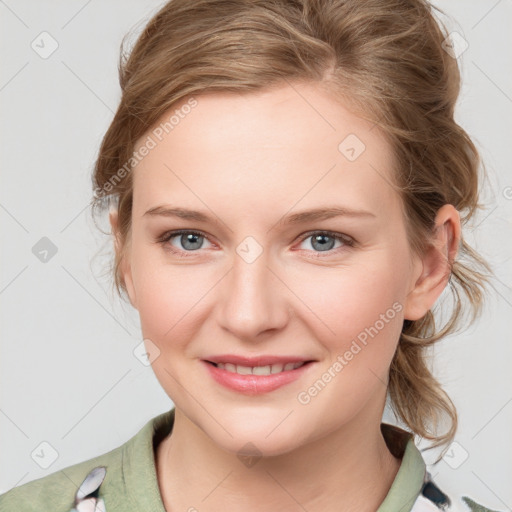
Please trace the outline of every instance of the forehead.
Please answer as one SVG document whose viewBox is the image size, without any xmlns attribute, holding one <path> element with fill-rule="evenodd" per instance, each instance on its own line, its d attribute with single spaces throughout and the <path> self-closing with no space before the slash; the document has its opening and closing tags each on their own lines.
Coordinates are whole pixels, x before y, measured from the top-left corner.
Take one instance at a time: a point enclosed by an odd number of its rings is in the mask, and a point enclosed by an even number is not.
<svg viewBox="0 0 512 512">
<path fill-rule="evenodd" d="M 391 185 L 393 157 L 389 143 L 372 123 L 354 114 L 339 100 L 319 87 L 311 84 L 288 84 L 262 91 L 240 94 L 225 91 L 194 96 L 194 101 L 183 101 L 173 107 L 137 142 L 136 151 L 145 145 L 152 147 L 134 168 L 134 209 L 148 208 L 180 198 L 199 207 L 201 197 L 217 205 L 229 197 L 234 208 L 239 200 L 253 211 L 269 207 L 268 200 L 273 200 L 287 210 L 299 201 L 303 207 L 316 206 L 319 201 L 343 203 L 347 206 L 360 206 L 373 204 L 375 208 L 391 207 L 397 200 L 397 193 Z"/>
</svg>

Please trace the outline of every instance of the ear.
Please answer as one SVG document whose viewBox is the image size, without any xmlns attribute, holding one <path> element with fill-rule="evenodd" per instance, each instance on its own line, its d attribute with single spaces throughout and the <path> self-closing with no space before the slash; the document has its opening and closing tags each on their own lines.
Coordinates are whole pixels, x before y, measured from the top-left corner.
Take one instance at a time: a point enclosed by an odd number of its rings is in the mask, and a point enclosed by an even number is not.
<svg viewBox="0 0 512 512">
<path fill-rule="evenodd" d="M 404 318 L 408 320 L 417 320 L 423 317 L 433 306 L 448 283 L 451 273 L 451 266 L 457 254 L 460 241 L 461 230 L 459 213 L 453 205 L 446 204 L 438 210 L 433 231 L 433 237 L 430 246 L 420 258 L 421 271 L 414 284 L 413 289 L 409 292 L 405 301 Z"/>
<path fill-rule="evenodd" d="M 125 250 L 125 254 L 120 264 L 119 270 L 127 290 L 130 302 L 133 307 L 137 310 L 135 289 L 133 285 L 133 282 L 130 263 L 126 257 L 126 247 Z M 118 211 L 115 209 L 111 209 L 109 213 L 109 219 L 112 231 L 112 235 L 114 236 L 114 243 L 116 254 L 120 254 L 123 248 L 122 248 L 118 225 Z"/>
</svg>

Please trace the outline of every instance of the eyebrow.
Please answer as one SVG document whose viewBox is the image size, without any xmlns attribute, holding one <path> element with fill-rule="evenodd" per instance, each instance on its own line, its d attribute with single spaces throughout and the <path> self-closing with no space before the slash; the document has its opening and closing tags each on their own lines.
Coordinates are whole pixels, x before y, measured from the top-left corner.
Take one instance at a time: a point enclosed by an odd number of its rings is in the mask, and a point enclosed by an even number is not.
<svg viewBox="0 0 512 512">
<path fill-rule="evenodd" d="M 337 206 L 332 207 L 326 207 L 306 210 L 301 212 L 291 214 L 278 222 L 278 224 L 285 225 L 294 225 L 302 223 L 325 220 L 339 216 L 354 217 L 376 217 L 376 215 L 370 211 L 353 209 Z M 179 207 L 160 206 L 156 206 L 146 211 L 143 216 L 148 216 L 152 217 L 156 216 L 173 217 L 177 217 L 186 220 L 190 220 L 199 222 L 219 224 L 218 220 L 203 212 Z"/>
</svg>

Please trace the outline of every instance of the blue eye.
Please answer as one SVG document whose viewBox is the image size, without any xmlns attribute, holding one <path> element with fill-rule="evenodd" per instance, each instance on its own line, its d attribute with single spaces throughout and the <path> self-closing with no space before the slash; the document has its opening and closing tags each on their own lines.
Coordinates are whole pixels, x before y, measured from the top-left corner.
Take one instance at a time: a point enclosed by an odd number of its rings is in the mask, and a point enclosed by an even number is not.
<svg viewBox="0 0 512 512">
<path fill-rule="evenodd" d="M 302 237 L 301 242 L 311 239 L 311 245 L 315 250 L 313 251 L 319 253 L 326 252 L 332 254 L 332 252 L 337 252 L 337 249 L 342 249 L 346 247 L 354 247 L 354 240 L 350 237 L 343 234 L 325 231 L 308 232 L 306 235 Z M 333 245 L 337 241 L 342 244 L 335 249 Z"/>
<path fill-rule="evenodd" d="M 166 232 L 157 239 L 157 242 L 163 245 L 167 249 L 181 257 L 195 256 L 193 253 L 203 248 L 203 244 L 206 239 L 211 244 L 207 235 L 199 231 L 189 230 L 178 230 L 174 231 Z M 327 231 L 313 231 L 305 234 L 301 238 L 301 244 L 311 238 L 311 247 L 314 249 L 300 249 L 308 251 L 311 250 L 317 255 L 314 257 L 322 257 L 324 252 L 328 256 L 356 245 L 354 239 L 344 234 Z M 181 247 L 177 247 L 170 242 L 176 237 Z M 340 243 L 340 246 L 334 247 L 336 241 Z"/>
<path fill-rule="evenodd" d="M 159 238 L 158 243 L 166 244 L 176 237 L 182 247 L 176 247 L 170 243 L 171 250 L 179 252 L 192 252 L 202 249 L 203 241 L 208 239 L 203 233 L 196 231 L 179 230 L 166 233 Z"/>
</svg>

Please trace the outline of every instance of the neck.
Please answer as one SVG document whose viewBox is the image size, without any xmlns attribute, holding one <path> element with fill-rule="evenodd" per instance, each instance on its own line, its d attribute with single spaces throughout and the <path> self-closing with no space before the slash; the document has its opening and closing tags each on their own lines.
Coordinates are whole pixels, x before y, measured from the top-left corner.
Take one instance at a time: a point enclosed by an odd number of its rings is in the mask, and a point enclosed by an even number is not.
<svg viewBox="0 0 512 512">
<path fill-rule="evenodd" d="M 282 455 L 260 458 L 255 464 L 243 465 L 235 453 L 227 452 L 217 445 L 177 408 L 173 430 L 158 446 L 156 455 L 157 475 L 163 502 L 167 512 L 182 510 L 198 510 L 202 512 L 221 510 L 228 512 L 243 510 L 247 512 L 266 510 L 280 510 L 286 512 L 335 510 L 341 512 L 374 512 L 385 498 L 400 466 L 400 461 L 391 454 L 380 431 L 380 419 L 376 421 L 355 421 L 328 435 Z"/>
</svg>

